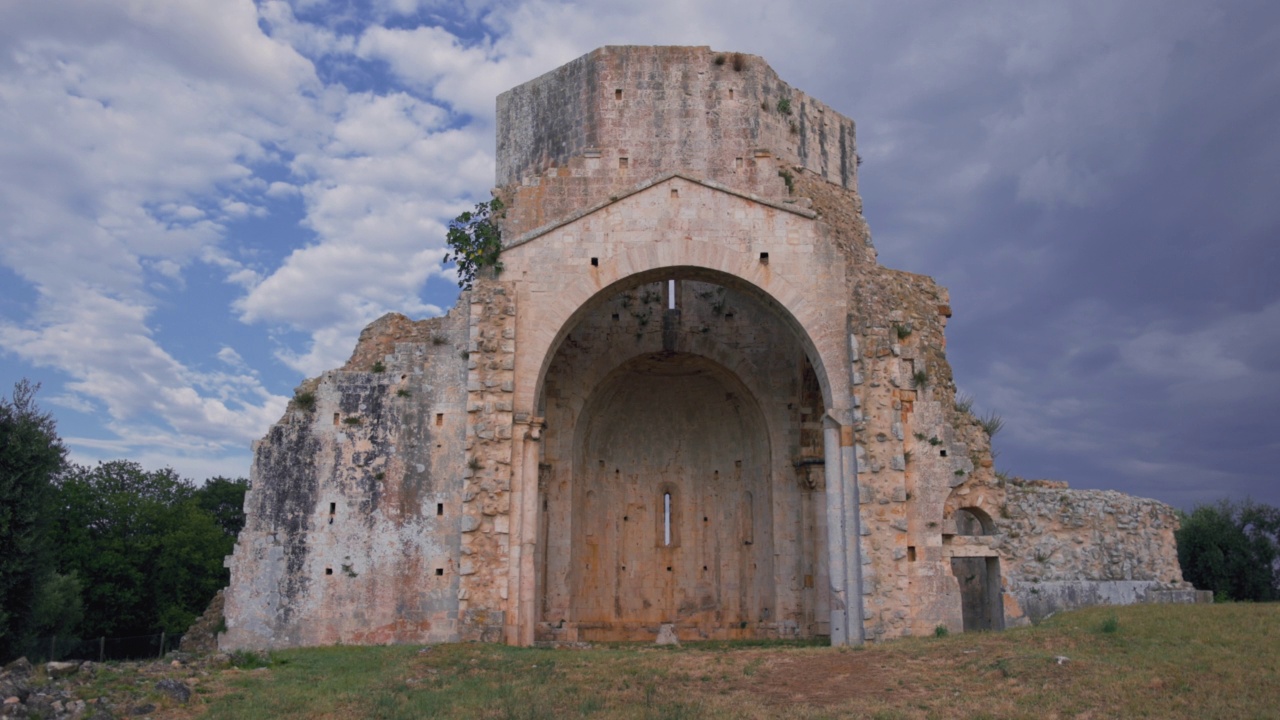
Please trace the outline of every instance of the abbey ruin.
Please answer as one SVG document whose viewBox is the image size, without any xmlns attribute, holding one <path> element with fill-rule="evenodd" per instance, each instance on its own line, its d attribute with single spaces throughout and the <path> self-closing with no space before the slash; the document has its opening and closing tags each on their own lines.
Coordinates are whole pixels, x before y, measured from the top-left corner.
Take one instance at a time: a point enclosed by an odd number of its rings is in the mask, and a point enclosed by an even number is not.
<svg viewBox="0 0 1280 720">
<path fill-rule="evenodd" d="M 681 639 L 830 637 L 832 644 L 1024 624 L 1059 609 L 1100 602 L 1191 601 L 1197 595 L 1181 578 L 1173 538 L 1177 520 L 1169 506 L 1112 492 L 1068 490 L 1062 483 L 1003 481 L 994 472 L 987 430 L 957 399 L 944 348 L 951 301 L 930 278 L 879 266 L 862 213 L 854 122 L 785 82 L 759 57 L 695 47 L 604 47 L 498 97 L 496 194 L 504 201 L 502 273 L 483 273 L 446 316 L 418 321 L 390 314 L 366 328 L 348 364 L 303 383 L 285 415 L 256 446 L 246 524 L 232 557 L 223 649 L 476 640 L 513 643 L 654 639 L 665 624 Z"/>
</svg>

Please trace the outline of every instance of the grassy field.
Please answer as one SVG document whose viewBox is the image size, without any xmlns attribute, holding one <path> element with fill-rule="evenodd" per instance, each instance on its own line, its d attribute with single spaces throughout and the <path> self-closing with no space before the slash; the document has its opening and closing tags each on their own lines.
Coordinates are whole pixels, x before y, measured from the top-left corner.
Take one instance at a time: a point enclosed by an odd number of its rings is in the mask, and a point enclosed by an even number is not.
<svg viewBox="0 0 1280 720">
<path fill-rule="evenodd" d="M 1057 616 L 1036 627 L 1002 632 L 908 639 L 854 650 L 794 644 L 690 644 L 677 648 L 629 645 L 580 650 L 523 649 L 477 644 L 364 648 L 342 647 L 275 652 L 264 669 L 227 669 L 201 679 L 189 706 L 162 706 L 158 718 L 480 718 L 513 719 L 570 718 L 839 718 L 1280 718 L 1280 605 L 1231 604 L 1206 606 L 1143 606 L 1092 609 Z"/>
</svg>

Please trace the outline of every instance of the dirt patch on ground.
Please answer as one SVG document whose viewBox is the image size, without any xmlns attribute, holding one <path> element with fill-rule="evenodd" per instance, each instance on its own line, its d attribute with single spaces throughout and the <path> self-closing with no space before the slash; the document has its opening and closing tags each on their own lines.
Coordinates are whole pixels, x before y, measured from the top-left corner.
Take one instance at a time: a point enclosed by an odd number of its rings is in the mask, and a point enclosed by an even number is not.
<svg viewBox="0 0 1280 720">
<path fill-rule="evenodd" d="M 888 656 L 882 653 L 852 651 L 839 653 L 825 652 L 760 655 L 760 666 L 754 674 L 734 683 L 734 691 L 755 696 L 765 705 L 772 708 L 801 705 L 828 707 L 860 701 L 895 702 L 909 701 L 915 697 L 936 699 L 937 688 L 930 683 L 912 682 L 912 678 L 927 678 L 938 675 L 941 669 L 936 658 L 927 661 Z"/>
</svg>

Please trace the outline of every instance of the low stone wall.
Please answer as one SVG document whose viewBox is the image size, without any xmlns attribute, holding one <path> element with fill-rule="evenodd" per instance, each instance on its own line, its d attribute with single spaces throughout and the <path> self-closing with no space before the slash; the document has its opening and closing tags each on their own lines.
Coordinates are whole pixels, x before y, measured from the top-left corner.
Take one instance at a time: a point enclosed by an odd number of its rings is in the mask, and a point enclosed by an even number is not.
<svg viewBox="0 0 1280 720">
<path fill-rule="evenodd" d="M 1053 613 L 1091 605 L 1149 602 L 1194 602 L 1212 600 L 1183 581 L 1177 557 L 1174 533 L 1179 525 L 1175 509 L 1152 499 L 1134 497 L 1114 491 L 1073 490 L 1056 481 L 1014 481 L 1007 486 L 1006 502 L 995 522 L 1005 541 L 1001 547 L 1006 596 L 1017 602 L 1018 611 L 1010 613 L 1012 623 L 1036 622 Z"/>
<path fill-rule="evenodd" d="M 1006 589 L 1006 593 L 1018 602 L 1024 620 L 1034 624 L 1058 612 L 1098 605 L 1126 605 L 1140 603 L 1172 603 L 1187 604 L 1201 602 L 1212 602 L 1212 592 L 1196 590 L 1192 588 L 1169 588 L 1166 584 L 1153 581 L 1105 581 L 1077 580 L 1033 583 L 1029 582 L 1014 582 Z"/>
</svg>

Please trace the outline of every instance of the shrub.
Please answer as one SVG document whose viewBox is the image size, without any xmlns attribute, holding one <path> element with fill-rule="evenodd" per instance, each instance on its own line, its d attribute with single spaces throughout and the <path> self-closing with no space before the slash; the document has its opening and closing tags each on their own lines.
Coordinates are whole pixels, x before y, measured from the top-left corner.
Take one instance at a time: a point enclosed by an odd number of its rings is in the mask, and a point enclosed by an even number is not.
<svg viewBox="0 0 1280 720">
<path fill-rule="evenodd" d="M 778 112 L 785 115 L 790 115 L 792 111 L 791 108 L 791 103 L 789 99 L 785 98 L 780 98 L 777 103 L 776 107 Z"/>
<path fill-rule="evenodd" d="M 779 170 L 778 175 L 783 179 L 789 194 L 794 193 L 794 176 L 789 172 L 785 170 Z"/>
<path fill-rule="evenodd" d="M 983 429 L 989 437 L 993 437 L 1001 430 L 1004 425 L 1003 419 L 994 411 L 979 418 L 979 422 Z"/>
<path fill-rule="evenodd" d="M 1267 601 L 1280 599 L 1280 509 L 1246 500 L 1238 504 L 1223 500 L 1216 504 L 1197 506 L 1190 514 L 1180 513 L 1180 529 L 1175 532 L 1178 555 L 1184 578 L 1198 588 L 1215 592 L 1215 601 Z"/>
<path fill-rule="evenodd" d="M 316 405 L 316 396 L 314 392 L 310 391 L 303 391 L 295 394 L 294 401 L 297 407 L 304 411 L 310 411 L 314 409 Z"/>
<path fill-rule="evenodd" d="M 485 268 L 492 268 L 496 276 L 502 269 L 500 255 L 502 248 L 501 234 L 498 222 L 503 216 L 505 206 L 499 198 L 495 197 L 491 201 L 478 203 L 473 211 L 466 211 L 450 222 L 446 241 L 452 251 L 444 256 L 444 262 L 455 262 L 457 269 L 459 286 L 465 290 L 470 290 L 477 275 Z"/>
</svg>

